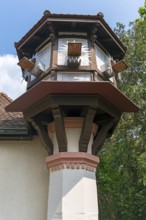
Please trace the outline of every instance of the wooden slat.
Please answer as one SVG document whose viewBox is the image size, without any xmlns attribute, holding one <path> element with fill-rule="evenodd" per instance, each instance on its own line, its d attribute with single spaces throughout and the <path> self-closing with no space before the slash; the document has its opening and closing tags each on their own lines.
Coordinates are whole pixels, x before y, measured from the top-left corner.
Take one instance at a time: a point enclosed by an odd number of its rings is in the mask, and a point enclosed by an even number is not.
<svg viewBox="0 0 146 220">
<path fill-rule="evenodd" d="M 127 63 L 123 60 L 120 60 L 120 61 L 114 64 L 112 64 L 112 66 L 113 70 L 117 73 L 121 72 L 128 68 L 128 67 Z"/>
<path fill-rule="evenodd" d="M 33 68 L 35 64 L 28 59 L 29 58 L 24 57 L 19 61 L 18 65 L 24 69 L 24 70 L 29 71 Z"/>
<path fill-rule="evenodd" d="M 81 54 L 81 49 L 82 43 L 68 43 L 68 55 L 71 56 L 80 56 Z"/>
</svg>

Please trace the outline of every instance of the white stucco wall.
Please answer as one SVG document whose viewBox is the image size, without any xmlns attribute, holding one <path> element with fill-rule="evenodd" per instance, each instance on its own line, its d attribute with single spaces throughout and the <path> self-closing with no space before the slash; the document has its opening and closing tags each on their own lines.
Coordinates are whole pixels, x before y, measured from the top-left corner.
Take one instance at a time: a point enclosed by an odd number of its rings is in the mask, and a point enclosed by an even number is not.
<svg viewBox="0 0 146 220">
<path fill-rule="evenodd" d="M 58 170 L 50 173 L 49 196 L 48 216 L 47 220 L 98 220 L 98 210 L 97 193 L 96 180 L 95 173 L 87 170 L 79 169 L 78 170 L 74 169 L 61 169 L 63 170 Z M 57 188 L 57 192 L 56 194 L 56 190 Z"/>
<path fill-rule="evenodd" d="M 45 163 L 45 159 L 47 154 L 40 141 L 38 137 L 34 137 L 33 141 L 0 141 L 0 220 L 47 220 L 47 212 L 48 190 L 48 182 L 49 174 Z"/>
</svg>

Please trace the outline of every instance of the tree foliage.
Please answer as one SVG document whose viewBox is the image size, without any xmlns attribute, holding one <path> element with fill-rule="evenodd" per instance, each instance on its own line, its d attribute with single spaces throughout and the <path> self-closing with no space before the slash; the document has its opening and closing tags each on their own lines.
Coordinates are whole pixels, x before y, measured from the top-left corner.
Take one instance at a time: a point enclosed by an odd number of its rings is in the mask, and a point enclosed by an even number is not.
<svg viewBox="0 0 146 220">
<path fill-rule="evenodd" d="M 128 69 L 119 75 L 118 80 L 118 88 L 133 101 L 137 104 L 140 109 L 138 113 L 124 113 L 119 124 L 110 140 L 106 142 L 100 154 L 100 166 L 97 171 L 97 178 L 99 195 L 100 215 L 101 220 L 146 220 L 146 0 L 144 6 L 139 9 L 140 18 L 130 24 L 128 30 L 127 30 L 123 24 L 118 23 L 115 32 L 126 46 L 127 46 L 126 61 L 129 65 Z"/>
</svg>

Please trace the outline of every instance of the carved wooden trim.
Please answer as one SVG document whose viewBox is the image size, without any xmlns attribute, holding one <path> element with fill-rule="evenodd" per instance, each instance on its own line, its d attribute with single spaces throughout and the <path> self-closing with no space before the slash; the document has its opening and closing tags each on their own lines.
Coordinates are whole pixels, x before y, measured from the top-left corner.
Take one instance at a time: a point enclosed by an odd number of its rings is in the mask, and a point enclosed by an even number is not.
<svg viewBox="0 0 146 220">
<path fill-rule="evenodd" d="M 54 155 L 47 157 L 46 160 L 47 167 L 49 171 L 54 171 L 64 169 L 82 169 L 87 170 L 92 172 L 96 172 L 97 165 L 99 164 L 99 158 L 96 156 L 87 153 L 79 152 L 81 153 L 69 152 L 61 152 L 63 153 L 58 153 Z"/>
</svg>

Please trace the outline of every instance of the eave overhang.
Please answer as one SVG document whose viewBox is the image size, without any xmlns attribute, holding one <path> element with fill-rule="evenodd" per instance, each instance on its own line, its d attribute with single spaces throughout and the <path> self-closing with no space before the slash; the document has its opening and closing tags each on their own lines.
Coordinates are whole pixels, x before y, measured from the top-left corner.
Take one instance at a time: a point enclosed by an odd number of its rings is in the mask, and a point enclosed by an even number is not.
<svg viewBox="0 0 146 220">
<path fill-rule="evenodd" d="M 109 82 L 104 81 L 104 82 L 74 82 L 52 81 L 46 81 L 44 80 L 34 86 L 10 104 L 5 108 L 7 112 L 25 112 L 26 110 L 50 95 L 57 94 L 68 95 L 68 97 L 73 94 L 80 95 L 96 95 L 101 97 L 119 110 L 121 113 L 126 112 L 136 112 L 138 111 L 138 107 L 122 93 L 115 87 Z M 88 104 L 88 99 L 87 102 Z"/>
<path fill-rule="evenodd" d="M 102 14 L 100 13 L 95 16 L 96 15 L 81 15 L 59 14 L 54 14 L 44 13 L 44 16 L 29 30 L 27 34 L 23 36 L 21 40 L 19 42 L 15 43 L 15 45 L 19 59 L 20 59 L 25 55 L 30 54 L 30 57 L 34 47 L 35 51 L 36 47 L 39 45 L 47 39 L 51 33 L 58 34 L 56 33 L 64 31 L 71 32 L 87 32 L 89 36 L 93 34 L 97 36 L 97 41 L 107 49 L 113 57 L 115 59 L 121 59 L 123 58 L 125 54 L 127 49 L 126 48 L 122 43 L 117 36 L 106 22 L 104 19 Z M 30 51 L 30 47 L 31 45 L 31 49 Z"/>
<path fill-rule="evenodd" d="M 2 128 L 4 129 L 0 129 L 0 140 L 8 140 L 6 141 L 11 140 L 32 140 L 32 137 L 30 129 L 26 128 L 23 129 L 17 128 L 6 129 Z"/>
</svg>

